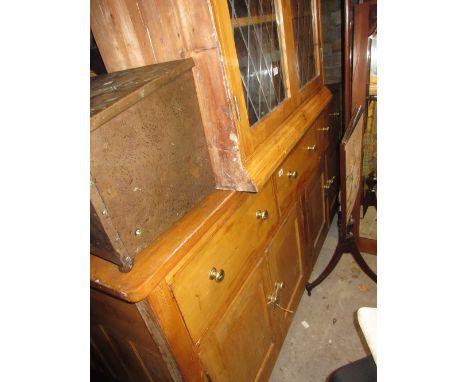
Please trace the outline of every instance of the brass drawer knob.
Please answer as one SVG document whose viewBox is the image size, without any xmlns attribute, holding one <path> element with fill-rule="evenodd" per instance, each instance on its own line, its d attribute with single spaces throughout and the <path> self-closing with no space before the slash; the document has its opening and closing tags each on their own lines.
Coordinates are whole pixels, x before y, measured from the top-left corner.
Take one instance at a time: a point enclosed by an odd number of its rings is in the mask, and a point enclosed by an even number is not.
<svg viewBox="0 0 468 382">
<path fill-rule="evenodd" d="M 288 178 L 297 178 L 298 174 L 298 172 L 296 171 L 288 171 L 287 174 Z"/>
<path fill-rule="evenodd" d="M 330 126 L 326 126 L 328 127 L 322 128 L 317 129 L 320 131 L 324 131 L 328 132 L 330 130 Z"/>
<path fill-rule="evenodd" d="M 263 210 L 257 210 L 256 213 L 256 218 L 262 220 L 264 220 L 268 219 L 269 215 L 267 210 L 261 211 Z"/>
<path fill-rule="evenodd" d="M 209 274 L 209 279 L 212 280 L 213 280 L 218 283 L 222 281 L 224 279 L 225 273 L 223 269 L 220 269 L 218 272 L 217 270 L 214 266 L 210 271 Z"/>
<path fill-rule="evenodd" d="M 310 152 L 316 152 L 317 148 L 317 147 L 315 144 L 311 146 L 307 146 L 307 150 Z"/>
</svg>

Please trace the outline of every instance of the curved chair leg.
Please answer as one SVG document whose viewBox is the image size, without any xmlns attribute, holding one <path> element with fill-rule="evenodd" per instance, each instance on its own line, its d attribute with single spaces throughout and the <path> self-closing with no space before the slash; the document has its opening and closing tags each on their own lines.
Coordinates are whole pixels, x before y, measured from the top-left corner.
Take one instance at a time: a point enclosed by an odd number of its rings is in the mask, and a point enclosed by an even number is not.
<svg viewBox="0 0 468 382">
<path fill-rule="evenodd" d="M 377 283 L 377 276 L 370 268 L 365 261 L 360 252 L 355 242 L 353 241 L 351 248 L 351 253 L 354 259 L 359 266 L 364 272 L 367 276 Z"/>
<path fill-rule="evenodd" d="M 309 296 L 311 296 L 311 290 L 322 282 L 334 269 L 338 263 L 343 253 L 340 245 L 339 244 L 336 248 L 334 253 L 328 264 L 321 274 L 314 281 L 310 283 L 307 283 L 305 287 Z"/>
<path fill-rule="evenodd" d="M 356 243 L 352 237 L 343 242 L 338 244 L 333 255 L 328 264 L 321 274 L 312 282 L 306 284 L 305 289 L 307 290 L 308 296 L 311 296 L 311 292 L 313 288 L 314 288 L 327 278 L 329 274 L 333 271 L 344 253 L 351 253 L 354 259 L 359 266 L 369 278 L 370 278 L 375 282 L 377 282 L 377 276 L 370 268 L 365 261 L 360 252 L 358 248 Z"/>
</svg>

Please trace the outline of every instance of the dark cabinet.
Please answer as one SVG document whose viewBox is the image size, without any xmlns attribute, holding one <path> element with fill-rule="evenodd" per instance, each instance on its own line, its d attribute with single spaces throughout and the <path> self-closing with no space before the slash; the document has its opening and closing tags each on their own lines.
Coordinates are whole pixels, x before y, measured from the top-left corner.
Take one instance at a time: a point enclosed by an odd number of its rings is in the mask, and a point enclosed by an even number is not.
<svg viewBox="0 0 468 382">
<path fill-rule="evenodd" d="M 305 185 L 299 196 L 299 213 L 301 228 L 302 240 L 307 269 L 311 270 L 315 262 L 326 234 L 327 222 L 325 185 L 326 186 L 324 163 L 322 159 L 310 179 Z"/>
</svg>

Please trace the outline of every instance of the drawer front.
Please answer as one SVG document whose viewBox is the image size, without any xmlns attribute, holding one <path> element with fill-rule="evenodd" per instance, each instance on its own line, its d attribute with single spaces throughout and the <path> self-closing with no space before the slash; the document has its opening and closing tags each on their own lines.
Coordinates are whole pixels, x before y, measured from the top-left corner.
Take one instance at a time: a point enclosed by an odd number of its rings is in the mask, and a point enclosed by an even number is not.
<svg viewBox="0 0 468 382">
<path fill-rule="evenodd" d="M 195 246 L 187 256 L 193 256 L 174 276 L 172 288 L 177 302 L 193 341 L 197 342 L 221 309 L 225 309 L 229 299 L 240 287 L 247 274 L 264 249 L 268 235 L 278 220 L 273 191 L 272 183 L 270 181 L 259 194 L 240 193 L 235 195 L 243 199 L 239 207 L 233 211 L 227 211 L 225 219 L 210 229 L 203 239 L 203 243 Z M 262 216 L 256 214 L 261 211 L 268 211 L 268 217 Z"/>
<path fill-rule="evenodd" d="M 303 183 L 305 174 L 314 168 L 318 162 L 320 157 L 319 153 L 320 149 L 314 124 L 306 133 L 290 154 L 274 174 L 275 183 L 280 211 L 284 214 L 295 198 L 296 192 L 299 185 Z"/>
</svg>

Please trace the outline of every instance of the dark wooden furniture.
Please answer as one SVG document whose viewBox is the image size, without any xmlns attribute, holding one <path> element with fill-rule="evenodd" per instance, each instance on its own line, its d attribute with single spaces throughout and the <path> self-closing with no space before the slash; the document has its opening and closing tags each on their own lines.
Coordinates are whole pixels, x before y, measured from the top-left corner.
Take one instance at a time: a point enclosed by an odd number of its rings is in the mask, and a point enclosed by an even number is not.
<svg viewBox="0 0 468 382">
<path fill-rule="evenodd" d="M 355 261 L 360 267 L 373 281 L 377 282 L 377 276 L 369 267 L 363 258 L 359 250 L 357 243 L 356 238 L 353 234 L 353 229 L 354 219 L 353 214 L 356 204 L 360 206 L 360 190 L 362 162 L 362 142 L 364 121 L 362 108 L 360 106 L 353 115 L 349 126 L 346 131 L 340 146 L 340 160 L 341 194 L 341 210 L 339 226 L 339 238 L 337 246 L 331 259 L 322 273 L 312 282 L 306 284 L 306 289 L 309 297 L 313 288 L 320 284 L 333 270 L 337 265 L 343 254 L 347 253 L 351 253 Z"/>
<path fill-rule="evenodd" d="M 343 114 L 344 128 L 348 127 L 352 113 L 359 107 L 365 108 L 367 103 L 367 95 L 369 72 L 369 44 L 368 37 L 372 35 L 376 30 L 377 26 L 377 1 L 372 0 L 357 4 L 352 4 L 351 0 L 344 0 L 344 74 L 343 93 L 344 97 L 343 108 L 344 112 Z M 364 252 L 373 254 L 377 254 L 377 248 L 376 241 L 366 238 L 360 237 L 359 230 L 361 205 L 356 205 L 353 215 L 354 219 L 353 232 L 357 239 L 358 247 Z"/>
<path fill-rule="evenodd" d="M 191 70 L 194 64 L 192 58 L 172 62 L 131 69 L 91 78 L 91 252 L 119 265 L 122 271 L 129 271 L 133 265 L 134 257 L 144 249 L 204 197 L 215 189 L 215 185 L 202 124 Z"/>
</svg>

